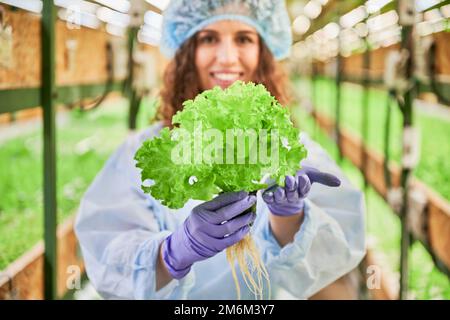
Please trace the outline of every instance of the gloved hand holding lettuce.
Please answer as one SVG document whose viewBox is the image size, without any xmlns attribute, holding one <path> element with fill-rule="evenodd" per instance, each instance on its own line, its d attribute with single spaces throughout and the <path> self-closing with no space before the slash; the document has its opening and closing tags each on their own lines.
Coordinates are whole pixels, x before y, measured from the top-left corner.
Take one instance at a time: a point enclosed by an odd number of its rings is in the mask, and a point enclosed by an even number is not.
<svg viewBox="0 0 450 320">
<path fill-rule="evenodd" d="M 299 132 L 291 122 L 288 109 L 281 106 L 262 85 L 248 84 L 237 82 L 223 91 L 218 87 L 205 91 L 192 100 L 185 101 L 183 110 L 178 112 L 173 118 L 172 122 L 175 127 L 171 130 L 167 128 L 162 129 L 159 137 L 146 141 L 136 154 L 137 166 L 142 169 L 142 181 L 149 179 L 155 183 L 151 186 L 143 186 L 143 190 L 171 208 L 181 208 L 190 199 L 209 200 L 220 192 L 241 191 L 256 191 L 268 186 L 260 182 L 265 175 L 270 176 L 283 186 L 285 175 L 294 175 L 300 167 L 300 161 L 306 157 L 306 150 L 299 142 Z M 233 147 L 229 137 L 234 134 L 234 142 L 238 143 L 238 135 L 252 137 L 250 131 L 256 134 L 256 139 L 248 139 L 245 148 Z M 176 151 L 181 149 L 186 150 L 185 154 L 179 157 Z M 234 157 L 230 162 L 230 151 Z"/>
<path fill-rule="evenodd" d="M 201 219 L 198 213 L 205 218 L 205 208 L 209 206 L 217 206 L 213 199 L 217 194 L 243 192 L 254 193 L 269 186 L 262 182 L 269 177 L 278 184 L 278 188 L 293 188 L 289 180 L 288 186 L 283 187 L 287 176 L 299 177 L 300 161 L 306 157 L 306 150 L 299 140 L 299 132 L 291 122 L 288 109 L 281 106 L 263 86 L 238 81 L 224 91 L 218 87 L 205 91 L 192 100 L 184 101 L 183 108 L 173 118 L 174 129 L 165 128 L 161 130 L 160 136 L 144 142 L 135 155 L 137 162 L 136 166 L 142 169 L 141 176 L 143 182 L 152 181 L 150 186 L 143 184 L 142 189 L 171 208 L 181 208 L 190 199 L 206 200 L 205 207 L 195 208 L 182 227 L 177 230 L 166 240 L 164 252 L 165 262 L 174 277 L 183 276 L 193 262 L 201 260 L 188 258 L 198 256 L 209 257 L 224 249 L 220 240 L 216 243 L 219 250 L 210 250 L 211 242 L 201 240 L 215 230 L 206 224 L 221 225 L 222 221 L 216 223 L 209 219 Z M 238 297 L 240 292 L 234 268 L 234 260 L 237 260 L 247 284 L 257 297 L 262 297 L 262 277 L 268 277 L 253 241 L 244 225 L 234 222 L 240 233 L 238 238 L 228 240 L 227 257 L 230 263 L 238 292 Z M 298 196 L 294 202 L 290 192 L 289 199 L 266 194 L 263 199 L 275 209 L 274 213 L 292 211 L 286 209 L 302 210 L 303 197 Z M 192 249 L 201 248 L 192 254 L 174 254 L 173 240 Z M 239 212 L 221 212 L 233 219 L 239 219 Z M 249 270 L 256 270 L 257 280 L 253 279 Z M 227 239 L 221 234 L 219 238 Z M 194 230 L 199 230 L 197 235 Z"/>
</svg>

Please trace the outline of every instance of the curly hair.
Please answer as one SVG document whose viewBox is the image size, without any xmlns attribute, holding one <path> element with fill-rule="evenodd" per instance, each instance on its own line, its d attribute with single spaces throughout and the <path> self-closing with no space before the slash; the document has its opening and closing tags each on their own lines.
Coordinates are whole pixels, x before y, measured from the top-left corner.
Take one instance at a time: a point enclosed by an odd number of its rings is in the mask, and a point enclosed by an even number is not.
<svg viewBox="0 0 450 320">
<path fill-rule="evenodd" d="M 164 72 L 163 79 L 163 86 L 160 93 L 161 103 L 158 116 L 163 121 L 165 125 L 170 127 L 172 118 L 175 113 L 183 108 L 183 101 L 192 99 L 201 92 L 200 81 L 194 64 L 196 48 L 196 35 L 194 35 L 181 46 L 167 66 Z M 252 81 L 256 83 L 263 84 L 272 95 L 283 105 L 285 105 L 290 102 L 290 97 L 288 94 L 288 86 L 287 75 L 280 65 L 274 58 L 271 53 L 260 37 L 260 55 L 257 69 Z"/>
</svg>

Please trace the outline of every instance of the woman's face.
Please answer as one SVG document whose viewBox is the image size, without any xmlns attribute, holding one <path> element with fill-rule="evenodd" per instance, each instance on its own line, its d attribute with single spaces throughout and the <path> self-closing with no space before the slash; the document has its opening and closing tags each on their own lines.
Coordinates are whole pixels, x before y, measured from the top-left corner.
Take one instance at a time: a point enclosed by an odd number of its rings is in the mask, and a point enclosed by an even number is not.
<svg viewBox="0 0 450 320">
<path fill-rule="evenodd" d="M 251 81 L 257 68 L 259 60 L 259 52 L 260 46 L 258 33 L 254 28 L 244 23 L 237 21 L 224 20 L 213 23 L 198 32 L 196 39 L 195 65 L 200 81 L 201 89 L 206 90 L 210 89 L 217 85 L 224 89 L 237 80 L 247 81 Z"/>
</svg>

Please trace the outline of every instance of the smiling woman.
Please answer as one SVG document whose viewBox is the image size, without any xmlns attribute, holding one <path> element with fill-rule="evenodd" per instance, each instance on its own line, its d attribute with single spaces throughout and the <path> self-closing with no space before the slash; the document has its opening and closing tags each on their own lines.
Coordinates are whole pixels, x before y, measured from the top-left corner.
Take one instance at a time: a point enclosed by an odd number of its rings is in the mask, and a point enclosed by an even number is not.
<svg viewBox="0 0 450 320">
<path fill-rule="evenodd" d="M 161 94 L 161 102 L 160 117 L 164 120 L 166 125 L 171 126 L 171 120 L 173 115 L 182 108 L 182 103 L 188 99 L 192 99 L 203 91 L 218 86 L 224 89 L 237 80 L 250 81 L 263 84 L 280 103 L 284 105 L 289 102 L 287 77 L 284 71 L 278 63 L 262 38 L 254 28 L 242 22 L 233 20 L 220 20 L 209 25 L 198 32 L 184 43 L 176 53 L 174 58 L 167 67 L 164 74 L 164 84 Z"/>
<path fill-rule="evenodd" d="M 200 80 L 200 85 L 202 90 L 206 90 L 211 89 L 217 85 L 223 89 L 229 86 L 237 80 L 249 81 L 253 80 L 255 74 L 258 66 L 260 41 L 259 37 L 255 29 L 241 22 L 224 20 L 215 23 L 200 31 L 196 37 L 197 41 L 195 64 Z"/>
<path fill-rule="evenodd" d="M 281 154 L 292 153 L 299 141 L 286 110 L 285 77 L 277 61 L 288 57 L 292 41 L 289 18 L 283 0 L 216 0 L 204 1 L 172 0 L 164 12 L 160 48 L 171 60 L 165 72 L 161 97 L 163 122 L 157 123 L 141 133 L 129 137 L 111 158 L 86 193 L 81 203 L 76 225 L 88 275 L 98 292 L 105 298 L 169 299 L 253 299 L 273 297 L 282 289 L 299 298 L 306 298 L 354 268 L 364 255 L 364 215 L 362 194 L 347 183 L 336 164 L 317 146 L 306 138 L 302 141 L 309 153 L 300 166 L 300 157 Z M 170 146 L 176 143 L 168 133 L 185 128 L 194 129 L 196 120 L 202 121 L 203 128 L 240 129 L 292 129 L 294 134 L 280 134 L 280 160 L 290 164 L 288 172 L 281 162 L 269 172 L 255 171 L 246 163 L 237 163 L 233 172 L 227 163 L 219 174 L 214 173 L 210 165 L 186 165 L 186 169 L 173 163 Z M 255 181 L 261 181 L 266 172 L 277 182 L 271 187 L 265 184 L 255 196 Z M 139 186 L 143 183 L 140 173 L 149 174 L 143 190 L 158 190 L 157 195 L 145 193 Z M 227 90 L 236 90 L 222 99 L 216 98 Z M 160 201 L 159 194 L 175 205 Z M 140 162 L 133 161 L 138 149 Z M 192 99 L 199 97 L 194 109 Z"/>
</svg>

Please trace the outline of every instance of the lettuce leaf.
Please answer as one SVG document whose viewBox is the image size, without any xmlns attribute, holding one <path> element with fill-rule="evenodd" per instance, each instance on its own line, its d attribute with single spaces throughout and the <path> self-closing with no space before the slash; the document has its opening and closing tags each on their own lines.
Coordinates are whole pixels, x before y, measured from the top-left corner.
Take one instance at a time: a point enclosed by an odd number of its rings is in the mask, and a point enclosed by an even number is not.
<svg viewBox="0 0 450 320">
<path fill-rule="evenodd" d="M 267 187 L 262 181 L 263 177 L 271 177 L 280 185 L 284 185 L 284 176 L 294 174 L 300 167 L 300 162 L 307 154 L 306 150 L 299 140 L 299 130 L 293 126 L 288 109 L 281 106 L 263 85 L 238 81 L 223 91 L 219 86 L 203 92 L 192 100 L 188 100 L 183 103 L 184 108 L 173 117 L 174 128 L 170 130 L 166 128 L 162 129 L 158 137 L 145 141 L 135 155 L 136 166 L 141 169 L 142 189 L 170 208 L 181 208 L 190 199 L 209 200 L 220 192 L 245 190 L 249 192 Z M 183 161 L 174 161 L 174 154 L 179 156 Z M 261 157 L 261 150 L 269 156 Z M 204 132 L 212 132 L 216 134 L 208 135 Z M 253 132 L 257 135 L 244 135 Z M 238 136 L 244 134 L 241 141 Z"/>
</svg>

